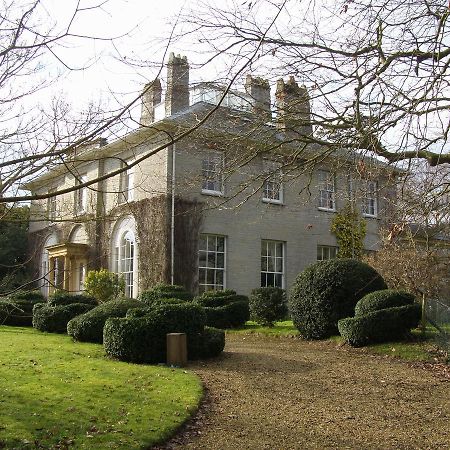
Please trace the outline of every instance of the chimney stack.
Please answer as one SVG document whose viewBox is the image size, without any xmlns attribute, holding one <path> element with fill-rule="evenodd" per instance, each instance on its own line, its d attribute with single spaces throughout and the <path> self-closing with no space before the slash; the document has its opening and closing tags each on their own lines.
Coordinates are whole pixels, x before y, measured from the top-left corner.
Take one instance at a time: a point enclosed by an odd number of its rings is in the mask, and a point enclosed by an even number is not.
<svg viewBox="0 0 450 450">
<path fill-rule="evenodd" d="M 246 76 L 245 87 L 246 93 L 252 97 L 253 101 L 253 112 L 261 118 L 263 122 L 271 121 L 270 98 L 270 86 L 268 81 L 262 78 L 258 77 L 252 77 L 250 74 Z"/>
<path fill-rule="evenodd" d="M 189 106 L 189 65 L 186 56 L 175 55 L 170 53 L 167 65 L 167 87 L 165 99 L 165 107 L 166 117 L 183 110 Z"/>
<path fill-rule="evenodd" d="M 282 79 L 278 80 L 276 89 L 277 126 L 281 130 L 292 133 L 304 135 L 312 135 L 312 130 L 310 104 L 308 92 L 305 86 L 299 86 L 292 75 L 286 83 Z"/>
<path fill-rule="evenodd" d="M 142 98 L 141 117 L 140 122 L 141 126 L 147 126 L 155 121 L 155 106 L 159 104 L 161 101 L 162 90 L 160 81 L 157 77 L 153 82 L 146 84 L 144 88 L 144 92 Z"/>
</svg>

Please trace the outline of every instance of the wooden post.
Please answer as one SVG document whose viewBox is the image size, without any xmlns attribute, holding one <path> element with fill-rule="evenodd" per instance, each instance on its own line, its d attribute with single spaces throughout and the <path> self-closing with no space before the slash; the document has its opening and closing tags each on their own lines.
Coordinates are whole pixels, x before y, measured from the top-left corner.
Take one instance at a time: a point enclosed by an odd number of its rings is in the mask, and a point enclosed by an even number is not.
<svg viewBox="0 0 450 450">
<path fill-rule="evenodd" d="M 187 341 L 185 333 L 167 333 L 167 365 L 181 367 L 187 364 Z"/>
</svg>

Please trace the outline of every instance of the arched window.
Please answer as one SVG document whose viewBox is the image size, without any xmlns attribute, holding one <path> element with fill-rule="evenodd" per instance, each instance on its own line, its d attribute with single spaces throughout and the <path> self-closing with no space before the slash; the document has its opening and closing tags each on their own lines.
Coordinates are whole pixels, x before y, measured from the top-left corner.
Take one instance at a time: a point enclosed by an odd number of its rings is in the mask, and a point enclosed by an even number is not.
<svg viewBox="0 0 450 450">
<path fill-rule="evenodd" d="M 56 236 L 53 234 L 48 236 L 44 243 L 42 252 L 41 257 L 40 271 L 41 287 L 41 291 L 46 298 L 49 294 L 49 289 L 50 283 L 54 283 L 54 280 L 49 278 L 54 277 L 54 274 L 50 274 L 49 256 L 48 252 L 47 247 L 58 244 Z M 55 272 L 57 269 L 55 267 Z"/>
<path fill-rule="evenodd" d="M 125 295 L 131 298 L 136 295 L 137 287 L 137 256 L 136 248 L 137 250 L 134 228 L 134 220 L 131 218 L 126 218 L 116 227 L 113 252 L 113 272 L 124 275 L 125 285 Z"/>
</svg>

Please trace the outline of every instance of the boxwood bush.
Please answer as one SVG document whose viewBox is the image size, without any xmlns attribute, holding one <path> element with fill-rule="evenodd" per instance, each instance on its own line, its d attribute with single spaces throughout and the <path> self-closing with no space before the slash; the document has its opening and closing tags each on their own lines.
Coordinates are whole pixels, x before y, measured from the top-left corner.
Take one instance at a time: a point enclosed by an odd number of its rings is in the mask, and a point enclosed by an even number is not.
<svg viewBox="0 0 450 450">
<path fill-rule="evenodd" d="M 231 290 L 223 291 L 208 291 L 199 296 L 194 299 L 194 303 L 202 306 L 206 314 L 206 326 L 224 329 L 238 327 L 243 325 L 250 319 L 249 305 L 249 301 L 248 297 L 236 294 L 236 292 Z"/>
<path fill-rule="evenodd" d="M 275 321 L 285 319 L 287 315 L 287 303 L 285 290 L 277 287 L 263 287 L 261 288 L 253 289 L 249 298 L 250 318 L 261 325 L 272 327 Z"/>
<path fill-rule="evenodd" d="M 144 291 L 139 295 L 139 300 L 146 304 L 150 306 L 156 301 L 166 298 L 175 298 L 184 301 L 191 301 L 193 298 L 192 294 L 191 294 L 184 289 L 184 287 L 176 285 L 158 284 L 153 287 L 152 289 Z"/>
<path fill-rule="evenodd" d="M 371 292 L 388 288 L 381 276 L 373 268 L 362 262 L 350 259 L 334 259 L 316 263 L 308 267 L 297 276 L 289 297 L 289 309 L 294 324 L 302 336 L 308 339 L 322 339 L 337 333 L 338 329 L 337 324 L 339 319 L 353 316 L 355 306 L 362 297 Z"/>
<path fill-rule="evenodd" d="M 39 291 L 19 291 L 9 296 L 0 298 L 0 325 L 21 326 L 32 326 L 33 309 L 34 305 L 40 303 L 44 303 L 45 299 Z"/>
<path fill-rule="evenodd" d="M 87 312 L 76 317 L 70 320 L 67 325 L 67 332 L 74 340 L 87 342 L 102 343 L 103 337 L 103 328 L 107 319 L 111 317 L 124 317 L 130 308 L 137 308 L 143 305 L 141 302 L 135 299 L 123 298 L 121 299 L 108 301 L 97 306 Z"/>
<path fill-rule="evenodd" d="M 65 305 L 53 306 L 42 303 L 37 303 L 33 309 L 33 318 L 32 323 L 33 327 L 41 331 L 60 333 L 65 333 L 67 328 L 67 323 L 73 318 L 88 311 L 94 307 L 94 305 L 83 303 L 76 303 Z"/>
<path fill-rule="evenodd" d="M 382 342 L 403 338 L 411 329 L 417 327 L 421 316 L 421 306 L 417 303 L 403 306 L 381 309 L 377 311 L 373 311 L 363 315 L 339 320 L 338 324 L 339 332 L 346 342 L 355 347 L 359 347 L 373 343 Z"/>
<path fill-rule="evenodd" d="M 76 303 L 81 304 L 81 303 L 95 306 L 99 305 L 97 301 L 94 297 L 82 294 L 71 294 L 63 291 L 59 291 L 49 297 L 48 302 L 49 306 L 59 306 L 68 305 Z"/>
<path fill-rule="evenodd" d="M 202 336 L 206 319 L 204 311 L 200 306 L 189 303 L 184 304 L 168 304 L 153 308 L 143 317 L 113 318 L 108 319 L 105 324 L 103 340 L 106 353 L 110 356 L 123 361 L 146 363 L 157 363 L 166 361 L 166 333 L 187 333 L 188 359 L 198 358 L 204 351 L 202 347 Z"/>
<path fill-rule="evenodd" d="M 387 308 L 396 307 L 414 304 L 415 300 L 414 295 L 404 291 L 387 289 L 371 292 L 358 301 L 355 308 L 355 316 L 361 316 L 365 314 Z"/>
<path fill-rule="evenodd" d="M 224 350 L 225 344 L 225 333 L 223 330 L 211 327 L 205 327 L 200 341 L 201 343 L 200 351 L 198 357 L 204 359 L 218 356 Z"/>
</svg>

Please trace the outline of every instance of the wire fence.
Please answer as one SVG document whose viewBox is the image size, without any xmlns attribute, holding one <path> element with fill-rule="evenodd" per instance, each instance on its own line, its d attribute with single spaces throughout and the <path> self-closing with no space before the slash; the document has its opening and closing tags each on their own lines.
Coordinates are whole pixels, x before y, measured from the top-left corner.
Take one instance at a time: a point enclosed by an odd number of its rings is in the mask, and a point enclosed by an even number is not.
<svg viewBox="0 0 450 450">
<path fill-rule="evenodd" d="M 447 301 L 434 299 L 431 299 L 426 302 L 425 314 L 427 319 L 439 332 L 437 335 L 437 343 L 444 351 L 450 351 L 450 300 Z"/>
</svg>

